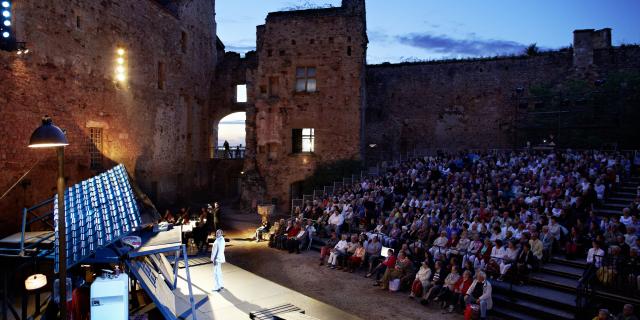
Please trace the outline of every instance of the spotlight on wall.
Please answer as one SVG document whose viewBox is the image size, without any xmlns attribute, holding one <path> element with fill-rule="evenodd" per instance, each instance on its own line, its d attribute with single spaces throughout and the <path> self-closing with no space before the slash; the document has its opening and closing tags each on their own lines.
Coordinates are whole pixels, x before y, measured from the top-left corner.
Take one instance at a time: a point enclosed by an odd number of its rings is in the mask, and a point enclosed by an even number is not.
<svg viewBox="0 0 640 320">
<path fill-rule="evenodd" d="M 522 93 L 524 92 L 524 88 L 522 87 L 518 87 L 514 90 L 518 93 Z"/>
<path fill-rule="evenodd" d="M 118 82 L 122 82 L 126 81 L 127 78 L 126 73 L 126 66 L 125 68 L 126 61 L 125 56 L 127 51 L 123 48 L 117 48 L 116 51 L 116 57 L 115 62 L 116 60 L 115 72 L 114 76 L 116 81 Z"/>
<path fill-rule="evenodd" d="M 27 55 L 30 51 L 26 46 L 26 43 L 24 42 L 17 42 L 16 45 L 16 50 L 17 48 L 16 54 L 19 56 L 23 56 Z"/>
<path fill-rule="evenodd" d="M 368 146 L 371 148 L 373 148 L 377 147 L 377 144 L 369 144 Z"/>
</svg>

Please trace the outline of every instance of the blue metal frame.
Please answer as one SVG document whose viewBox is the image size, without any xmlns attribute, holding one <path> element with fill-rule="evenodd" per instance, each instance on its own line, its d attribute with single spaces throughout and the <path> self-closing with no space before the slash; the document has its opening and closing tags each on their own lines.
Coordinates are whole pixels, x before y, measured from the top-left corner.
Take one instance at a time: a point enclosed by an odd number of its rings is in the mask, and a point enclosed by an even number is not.
<svg viewBox="0 0 640 320">
<path fill-rule="evenodd" d="M 178 316 L 174 314 L 161 304 L 161 303 L 144 281 L 137 281 L 140 285 L 148 294 L 158 309 L 166 319 L 172 320 L 175 319 L 182 319 L 190 314 L 192 315 L 192 320 L 197 320 L 197 316 L 196 311 L 197 307 L 193 295 L 192 284 L 190 276 L 186 246 L 183 244 L 164 247 L 157 249 L 141 252 L 130 252 L 129 255 L 130 259 L 126 260 L 125 263 L 132 274 L 138 279 L 142 279 L 142 275 L 140 274 L 133 258 L 168 252 L 175 252 L 176 258 L 174 261 L 174 265 L 175 281 L 172 289 L 176 288 L 178 276 L 177 275 L 177 267 L 181 252 L 184 260 L 188 286 L 189 294 L 189 298 L 191 309 Z M 198 307 L 208 300 L 208 296 L 198 302 Z"/>
<path fill-rule="evenodd" d="M 120 164 L 110 170 L 69 187 L 65 192 L 65 216 L 67 224 L 66 234 L 67 266 L 69 268 L 93 255 L 98 249 L 103 248 L 134 231 L 141 224 L 141 218 L 132 188 L 129 183 L 128 174 L 124 166 Z M 55 245 L 55 271 L 58 272 L 58 213 L 57 196 L 54 200 Z"/>
</svg>

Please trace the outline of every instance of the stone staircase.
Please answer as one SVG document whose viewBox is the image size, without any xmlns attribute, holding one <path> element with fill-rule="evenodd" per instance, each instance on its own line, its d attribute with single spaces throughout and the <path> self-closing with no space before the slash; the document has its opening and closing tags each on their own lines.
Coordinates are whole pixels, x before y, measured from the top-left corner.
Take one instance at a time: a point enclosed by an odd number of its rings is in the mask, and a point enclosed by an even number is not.
<svg viewBox="0 0 640 320">
<path fill-rule="evenodd" d="M 575 319 L 576 310 L 576 288 L 586 261 L 582 260 L 569 260 L 559 257 L 552 257 L 549 262 L 531 274 L 530 281 L 524 285 L 510 284 L 509 280 L 501 282 L 492 281 L 494 307 L 491 313 L 503 319 L 521 319 L 525 320 L 542 319 Z"/>
<path fill-rule="evenodd" d="M 625 179 L 619 187 L 608 196 L 603 204 L 595 210 L 597 214 L 603 216 L 622 215 L 622 210 L 633 202 L 637 195 L 640 184 L 640 177 L 636 176 Z"/>
</svg>

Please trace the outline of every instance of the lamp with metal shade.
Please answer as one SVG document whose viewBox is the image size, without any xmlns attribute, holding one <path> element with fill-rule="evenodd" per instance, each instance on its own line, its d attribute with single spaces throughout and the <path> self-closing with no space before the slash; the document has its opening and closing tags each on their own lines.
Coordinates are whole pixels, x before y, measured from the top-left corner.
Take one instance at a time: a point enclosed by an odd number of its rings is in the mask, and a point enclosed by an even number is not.
<svg viewBox="0 0 640 320">
<path fill-rule="evenodd" d="M 28 148 L 56 148 L 58 167 L 57 187 L 58 203 L 58 232 L 59 282 L 60 284 L 59 297 L 67 297 L 66 278 L 66 226 L 65 209 L 64 192 L 65 188 L 64 173 L 64 147 L 69 145 L 65 133 L 58 127 L 54 125 L 51 118 L 45 115 L 42 119 L 42 125 L 33 132 L 30 139 Z M 60 319 L 67 319 L 66 303 L 60 303 Z M 67 299 L 60 299 L 61 302 Z"/>
<path fill-rule="evenodd" d="M 32 133 L 28 147 L 33 148 L 42 148 L 63 147 L 69 144 L 66 137 L 64 132 L 58 127 L 54 125 L 51 118 L 45 115 L 42 119 L 42 125 L 39 127 Z"/>
</svg>

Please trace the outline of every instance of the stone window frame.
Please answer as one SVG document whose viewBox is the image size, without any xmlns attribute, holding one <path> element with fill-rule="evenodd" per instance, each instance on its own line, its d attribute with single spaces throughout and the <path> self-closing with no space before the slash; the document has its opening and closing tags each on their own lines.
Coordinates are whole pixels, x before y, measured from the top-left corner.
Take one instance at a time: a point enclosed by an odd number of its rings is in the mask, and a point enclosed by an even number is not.
<svg viewBox="0 0 640 320">
<path fill-rule="evenodd" d="M 315 152 L 315 128 L 292 128 L 292 154 L 309 154 Z M 308 143 L 305 145 L 305 141 Z"/>
<path fill-rule="evenodd" d="M 90 163 L 90 168 L 93 170 L 103 170 L 103 156 L 101 150 L 103 149 L 104 131 L 102 127 L 89 127 L 88 145 L 89 149 Z"/>
<path fill-rule="evenodd" d="M 295 70 L 295 89 L 294 87 L 296 93 L 314 93 L 318 92 L 317 83 L 317 68 L 314 66 L 298 66 Z"/>
</svg>

